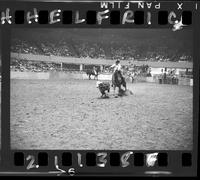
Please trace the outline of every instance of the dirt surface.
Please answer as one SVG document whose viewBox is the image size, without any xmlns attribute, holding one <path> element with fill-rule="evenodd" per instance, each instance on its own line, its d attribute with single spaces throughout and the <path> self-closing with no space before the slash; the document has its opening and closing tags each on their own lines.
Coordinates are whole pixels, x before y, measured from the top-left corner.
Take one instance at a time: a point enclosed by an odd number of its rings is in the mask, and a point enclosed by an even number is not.
<svg viewBox="0 0 200 180">
<path fill-rule="evenodd" d="M 187 86 L 167 85 L 144 83 L 128 84 L 128 88 L 135 94 L 116 98 L 112 95 L 112 90 L 109 98 L 105 99 L 100 98 L 101 94 L 96 87 L 96 81 L 92 80 L 61 80 L 57 81 L 45 80 L 11 80 L 11 145 L 12 149 L 63 149 L 70 150 L 74 149 L 109 150 L 188 150 L 192 149 L 192 129 L 193 125 L 192 114 L 192 87 Z"/>
</svg>

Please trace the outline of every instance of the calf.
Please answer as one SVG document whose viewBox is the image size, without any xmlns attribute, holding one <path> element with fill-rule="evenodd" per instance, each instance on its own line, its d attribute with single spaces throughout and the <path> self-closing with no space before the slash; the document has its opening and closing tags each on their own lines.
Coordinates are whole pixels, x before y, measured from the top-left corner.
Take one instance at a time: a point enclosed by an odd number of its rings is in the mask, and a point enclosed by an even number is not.
<svg viewBox="0 0 200 180">
<path fill-rule="evenodd" d="M 100 91 L 102 95 L 101 97 L 106 97 L 107 95 L 106 94 L 106 90 L 109 94 L 110 90 L 110 83 L 109 82 L 105 82 L 97 81 L 96 83 L 96 87 L 99 88 Z"/>
</svg>

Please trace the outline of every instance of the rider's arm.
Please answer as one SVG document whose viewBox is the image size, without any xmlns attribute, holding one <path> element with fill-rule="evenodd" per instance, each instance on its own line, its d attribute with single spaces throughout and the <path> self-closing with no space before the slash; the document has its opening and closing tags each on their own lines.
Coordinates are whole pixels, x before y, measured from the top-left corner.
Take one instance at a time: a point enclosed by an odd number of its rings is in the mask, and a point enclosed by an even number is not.
<svg viewBox="0 0 200 180">
<path fill-rule="evenodd" d="M 112 68 L 113 68 L 117 65 L 114 64 L 109 67 Z"/>
</svg>

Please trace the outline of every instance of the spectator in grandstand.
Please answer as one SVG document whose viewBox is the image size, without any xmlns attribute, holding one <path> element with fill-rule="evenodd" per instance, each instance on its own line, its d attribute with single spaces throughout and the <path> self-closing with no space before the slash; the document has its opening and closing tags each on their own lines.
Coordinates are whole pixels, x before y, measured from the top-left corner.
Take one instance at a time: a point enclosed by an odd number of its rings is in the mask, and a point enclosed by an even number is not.
<svg viewBox="0 0 200 180">
<path fill-rule="evenodd" d="M 79 57 L 102 58 L 118 59 L 123 60 L 129 60 L 137 58 L 138 59 L 142 58 L 142 59 L 150 61 L 163 61 L 161 62 L 170 61 L 192 61 L 192 56 L 188 54 L 184 53 L 180 51 L 176 53 L 172 51 L 167 51 L 167 47 L 163 47 L 163 50 L 158 49 L 148 50 L 147 46 L 142 52 L 139 45 L 117 44 L 116 42 L 109 43 L 108 48 L 102 43 L 97 43 L 78 41 L 77 40 L 72 43 L 69 41 L 63 41 L 59 42 L 55 45 L 54 43 L 47 40 L 42 40 L 35 42 L 29 40 L 13 39 L 11 48 L 12 52 L 23 53 L 41 54 L 45 55 L 68 56 Z"/>
</svg>

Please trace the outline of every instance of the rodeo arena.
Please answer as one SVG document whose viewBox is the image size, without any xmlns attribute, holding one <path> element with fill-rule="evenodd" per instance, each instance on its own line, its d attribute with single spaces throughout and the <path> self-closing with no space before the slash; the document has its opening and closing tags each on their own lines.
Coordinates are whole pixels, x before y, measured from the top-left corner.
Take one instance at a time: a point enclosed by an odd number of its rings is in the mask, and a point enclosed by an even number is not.
<svg viewBox="0 0 200 180">
<path fill-rule="evenodd" d="M 33 29 L 17 29 L 12 32 L 10 69 L 11 75 L 11 148 L 16 149 L 64 149 L 119 150 L 188 150 L 192 149 L 192 131 L 193 73 L 192 44 L 189 30 L 180 32 L 172 32 L 168 29 L 163 36 L 163 30 L 133 30 L 107 29 L 103 30 L 91 29 Z M 117 61 L 121 66 L 120 75 L 116 75 L 114 68 Z"/>
</svg>

